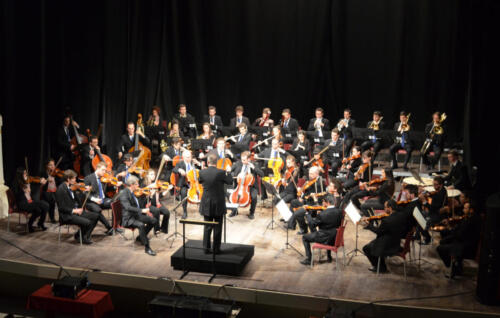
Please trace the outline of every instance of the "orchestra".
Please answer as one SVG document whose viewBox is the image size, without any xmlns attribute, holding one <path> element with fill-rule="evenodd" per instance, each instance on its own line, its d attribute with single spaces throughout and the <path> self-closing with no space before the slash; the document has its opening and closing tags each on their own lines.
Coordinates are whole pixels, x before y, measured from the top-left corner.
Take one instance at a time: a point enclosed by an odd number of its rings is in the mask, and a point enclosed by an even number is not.
<svg viewBox="0 0 500 318">
<path fill-rule="evenodd" d="M 168 123 L 160 115 L 160 106 L 154 106 L 144 125 L 140 113 L 135 121 L 128 122 L 114 152 L 105 154 L 98 135 L 82 135 L 78 124 L 71 115 L 65 116 L 55 138 L 57 160 L 49 159 L 39 177 L 30 176 L 26 168 L 19 168 L 12 187 L 19 207 L 30 214 L 28 225 L 29 232 L 35 231 L 33 224 L 38 218 L 38 227 L 44 231 L 46 214 L 51 223 L 61 222 L 76 224 L 80 227 L 83 243 L 90 244 L 95 223 L 99 221 L 104 226 L 106 235 L 113 235 L 113 227 L 102 211 L 111 208 L 111 202 L 119 200 L 123 205 L 122 225 L 139 229 L 139 239 L 148 255 L 156 255 L 150 246 L 148 234 L 152 228 L 154 235 L 168 234 L 170 215 L 176 212 L 167 208 L 167 200 L 172 197 L 182 208 L 182 218 L 188 218 L 188 206 L 198 206 L 209 196 L 235 204 L 229 217 L 236 217 L 242 209 L 248 209 L 248 219 L 254 219 L 259 200 L 276 205 L 282 200 L 293 214 L 284 226 L 294 230 L 298 223 L 306 255 L 300 263 L 308 265 L 311 260 L 310 243 L 317 242 L 330 245 L 334 243 L 336 230 L 343 223 L 343 211 L 350 202 L 359 210 L 366 228 L 378 236 L 362 248 L 374 271 L 381 256 L 379 272 L 388 271 L 382 256 L 389 255 L 400 246 L 400 240 L 413 230 L 423 245 L 431 243 L 430 232 L 440 232 L 444 237 L 437 250 L 445 265 L 453 269 L 452 276 L 460 274 L 463 255 L 457 252 L 460 237 L 475 229 L 475 224 L 470 225 L 473 214 L 470 197 L 463 192 L 472 189 L 468 174 L 457 150 L 451 150 L 446 154 L 449 164 L 449 170 L 433 171 L 432 187 L 409 184 L 399 185 L 396 178 L 409 169 L 412 152 L 420 148 L 414 136 L 419 131 L 410 120 L 411 113 L 401 111 L 392 131 L 386 128 L 388 120 L 380 111 L 374 111 L 372 118 L 362 130 L 367 133 L 360 138 L 351 109 L 345 108 L 342 117 L 332 129 L 322 107 L 317 107 L 304 130 L 289 108 L 282 108 L 280 121 L 273 120 L 270 106 L 263 108 L 261 116 L 251 123 L 244 115 L 244 106 L 235 106 L 235 115 L 225 127 L 225 119 L 216 113 L 216 106 L 210 105 L 200 123 L 189 113 L 185 104 L 179 104 L 178 111 Z M 447 115 L 437 111 L 423 130 L 424 139 L 419 153 L 428 171 L 432 171 L 444 152 L 447 134 L 443 125 Z M 376 167 L 374 160 L 388 146 L 388 155 L 393 161 L 382 167 Z M 415 207 L 419 209 L 427 222 L 426 228 L 419 225 L 413 215 Z M 462 215 L 464 225 L 451 228 L 448 219 Z M 397 155 L 400 150 L 406 151 L 402 169 L 398 169 Z M 219 183 L 211 178 L 217 174 L 215 169 L 224 171 L 224 183 Z M 220 195 L 204 188 L 205 184 L 218 184 Z M 276 189 L 271 200 L 267 199 L 269 187 Z M 391 147 L 384 140 L 388 136 L 395 137 Z M 214 234 L 220 243 L 220 229 Z M 380 217 L 375 213 L 381 210 L 386 211 Z M 83 205 L 81 198 L 82 193 L 87 197 Z M 217 210 L 217 220 L 222 212 Z M 199 211 L 210 210 L 208 206 Z"/>
</svg>

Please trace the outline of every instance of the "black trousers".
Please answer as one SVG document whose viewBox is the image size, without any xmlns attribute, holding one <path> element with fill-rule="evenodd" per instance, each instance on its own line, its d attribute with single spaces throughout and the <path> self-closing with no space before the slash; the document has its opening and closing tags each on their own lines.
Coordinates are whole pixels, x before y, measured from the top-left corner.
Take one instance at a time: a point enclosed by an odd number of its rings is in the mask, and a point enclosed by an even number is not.
<svg viewBox="0 0 500 318">
<path fill-rule="evenodd" d="M 220 250 L 222 234 L 223 219 L 223 215 L 219 216 L 204 216 L 204 221 L 213 221 L 219 223 L 216 225 L 205 225 L 204 228 L 203 243 L 203 247 L 207 249 L 212 247 L 216 252 Z M 212 230 L 214 231 L 213 244 L 211 242 L 211 238 Z"/>
<path fill-rule="evenodd" d="M 55 192 L 43 192 L 43 200 L 49 204 L 48 214 L 51 221 L 55 221 L 55 206 L 56 202 L 55 197 Z"/>
<path fill-rule="evenodd" d="M 306 258 L 310 259 L 312 255 L 311 250 L 311 243 L 315 243 L 328 244 L 329 237 L 318 231 L 313 231 L 309 233 L 304 235 L 303 234 L 302 240 L 305 252 Z M 331 258 L 331 252 L 332 251 L 328 250 L 327 251 L 328 258 Z"/>
<path fill-rule="evenodd" d="M 440 244 L 437 248 L 437 251 L 445 266 L 449 267 L 451 264 L 451 258 L 453 257 L 460 265 L 464 257 L 465 251 L 465 247 L 463 243 L 457 242 L 451 237 L 447 238 L 443 238 L 440 242 Z"/>
<path fill-rule="evenodd" d="M 183 200 L 187 197 L 188 187 L 184 186 L 180 188 L 180 194 L 181 200 Z M 187 205 L 188 203 L 186 199 L 182 204 L 183 212 L 185 214 L 187 214 Z"/>
<path fill-rule="evenodd" d="M 301 207 L 294 211 L 288 222 L 288 228 L 294 230 L 296 227 L 296 225 L 298 222 L 300 230 L 304 232 L 307 232 L 307 225 L 305 219 L 306 212 L 307 212 L 305 208 Z M 293 202 L 292 205 L 293 207 Z"/>
<path fill-rule="evenodd" d="M 168 233 L 168 228 L 169 222 L 170 212 L 166 207 L 162 206 L 159 208 L 155 206 L 152 206 L 149 208 L 150 210 L 157 222 L 155 226 L 154 230 L 157 231 L 161 230 L 164 233 Z M 163 215 L 163 219 L 160 227 L 160 215 Z"/>
<path fill-rule="evenodd" d="M 89 240 L 92 232 L 95 227 L 98 220 L 98 214 L 86 211 L 83 211 L 81 215 L 73 214 L 70 220 L 62 224 L 73 224 L 79 226 L 82 233 L 82 238 L 85 240 Z"/>
<path fill-rule="evenodd" d="M 365 216 L 370 216 L 374 210 L 384 210 L 384 203 L 381 202 L 379 198 L 373 198 L 366 200 L 362 205 L 361 203 L 360 209 Z"/>
<path fill-rule="evenodd" d="M 145 246 L 149 246 L 149 240 L 147 236 L 153 227 L 156 225 L 157 221 L 154 217 L 151 217 L 147 215 L 142 214 L 135 218 L 135 219 L 131 224 L 129 223 L 128 227 L 135 228 L 137 228 L 139 232 L 139 236 L 141 243 Z"/>
<path fill-rule="evenodd" d="M 382 148 L 383 146 L 381 141 L 379 140 L 378 139 L 375 143 L 371 140 L 367 140 L 361 144 L 361 148 L 362 152 L 363 152 L 370 149 L 372 146 L 373 148 L 374 155 L 372 158 L 372 163 L 374 162 L 378 154 Z"/>
<path fill-rule="evenodd" d="M 251 200 L 249 213 L 253 215 L 255 213 L 256 205 L 257 207 L 258 190 L 254 187 L 250 187 L 250 194 Z"/>
<path fill-rule="evenodd" d="M 31 215 L 28 221 L 28 226 L 32 228 L 34 221 L 38 218 L 39 218 L 38 222 L 38 226 L 43 226 L 47 213 L 49 209 L 49 204 L 46 202 L 42 200 L 34 200 L 30 203 L 24 203 L 19 204 L 19 209 L 27 212 Z"/>
<path fill-rule="evenodd" d="M 411 157 L 411 153 L 413 149 L 411 143 L 406 143 L 404 147 L 399 143 L 394 143 L 390 148 L 390 153 L 392 157 L 393 162 L 392 165 L 393 168 L 397 168 L 398 165 L 396 156 L 398 151 L 402 149 L 403 149 L 407 152 L 406 153 L 404 161 L 404 167 L 406 167 Z"/>
<path fill-rule="evenodd" d="M 443 150 L 443 146 L 439 146 L 432 143 L 430 147 L 428 149 L 423 155 L 422 153 L 422 160 L 425 165 L 430 165 L 434 166 L 439 160 L 442 154 Z M 432 152 L 433 150 L 434 154 L 432 157 L 430 154 L 431 150 Z"/>
<path fill-rule="evenodd" d="M 373 251 L 373 247 L 374 241 L 371 241 L 371 242 L 364 246 L 363 248 L 363 252 L 370 262 L 373 267 L 377 267 L 378 263 L 378 256 L 375 256 L 372 251 Z M 385 271 L 387 269 L 384 257 L 380 257 L 380 269 L 381 271 Z"/>
<path fill-rule="evenodd" d="M 102 203 L 100 205 L 96 203 L 89 200 L 88 200 L 86 204 L 86 208 L 89 212 L 94 213 L 98 216 L 98 220 L 104 225 L 107 230 L 111 229 L 111 226 L 108 221 L 102 213 L 103 208 L 104 209 L 110 209 L 111 207 L 111 199 L 109 198 L 104 198 Z"/>
</svg>

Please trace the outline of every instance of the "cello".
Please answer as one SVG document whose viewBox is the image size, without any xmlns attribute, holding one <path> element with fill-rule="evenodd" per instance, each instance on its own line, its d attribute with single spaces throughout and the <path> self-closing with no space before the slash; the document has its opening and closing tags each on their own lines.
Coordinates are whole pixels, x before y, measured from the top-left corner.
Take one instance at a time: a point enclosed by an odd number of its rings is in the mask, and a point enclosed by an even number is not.
<svg viewBox="0 0 500 318">
<path fill-rule="evenodd" d="M 135 134 L 135 143 L 133 147 L 129 149 L 129 153 L 133 153 L 136 151 L 140 151 L 140 152 L 137 158 L 136 164 L 137 168 L 144 170 L 148 170 L 150 166 L 149 163 L 151 159 L 151 150 L 147 147 L 142 144 L 139 140 L 139 130 L 141 130 L 141 135 L 144 135 L 144 127 L 142 121 L 142 115 L 140 112 L 138 115 L 137 126 Z"/>
<path fill-rule="evenodd" d="M 230 196 L 229 201 L 234 204 L 239 204 L 242 208 L 247 206 L 251 203 L 250 188 L 254 184 L 255 180 L 254 176 L 248 171 L 244 176 L 238 176 L 237 186 Z"/>
</svg>

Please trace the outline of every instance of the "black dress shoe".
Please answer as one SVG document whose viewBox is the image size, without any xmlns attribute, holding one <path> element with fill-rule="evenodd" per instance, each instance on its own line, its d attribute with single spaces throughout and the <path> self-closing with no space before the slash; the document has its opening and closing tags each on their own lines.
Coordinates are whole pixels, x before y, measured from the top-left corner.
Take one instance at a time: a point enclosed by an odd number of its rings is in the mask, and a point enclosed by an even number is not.
<svg viewBox="0 0 500 318">
<path fill-rule="evenodd" d="M 333 262 L 333 258 L 330 256 L 331 257 L 327 257 L 327 262 L 329 263 Z"/>
<path fill-rule="evenodd" d="M 409 169 L 405 164 L 403 167 L 403 170 L 408 171 Z"/>
<path fill-rule="evenodd" d="M 111 236 L 111 234 L 112 236 L 114 231 L 113 228 L 108 229 L 105 233 L 105 235 Z M 118 229 L 116 229 L 116 232 L 118 232 Z"/>
<path fill-rule="evenodd" d="M 252 213 L 248 215 L 249 220 L 250 219 L 254 219 L 255 217 L 253 213 Z"/>
<path fill-rule="evenodd" d="M 89 245 L 90 245 L 94 242 L 93 241 L 89 240 L 84 239 L 86 240 L 82 240 L 82 244 Z"/>
<path fill-rule="evenodd" d="M 211 254 L 212 252 L 213 251 L 209 248 L 205 248 L 203 250 L 205 255 L 206 254 Z"/>
<path fill-rule="evenodd" d="M 50 220 L 50 223 L 52 224 L 56 224 L 59 223 L 55 220 Z"/>
<path fill-rule="evenodd" d="M 183 214 L 181 218 L 182 219 L 186 219 L 187 217 L 187 212 L 183 213 Z"/>
<path fill-rule="evenodd" d="M 152 256 L 156 256 L 156 252 L 155 252 L 148 246 L 146 246 L 145 249 L 145 253 Z"/>
<path fill-rule="evenodd" d="M 38 229 L 39 227 L 42 231 L 46 231 L 47 230 L 47 226 L 46 228 L 43 224 L 38 224 Z"/>
<path fill-rule="evenodd" d="M 391 167 L 393 170 L 398 169 L 398 166 L 396 165 L 392 165 L 392 167 Z"/>
<path fill-rule="evenodd" d="M 29 233 L 33 233 L 35 230 L 33 226 L 28 226 L 28 231 Z"/>
<path fill-rule="evenodd" d="M 115 230 L 117 233 L 123 234 L 124 233 L 124 229 L 122 228 L 117 227 Z"/>
<path fill-rule="evenodd" d="M 311 259 L 309 258 L 305 258 L 299 262 L 302 264 L 305 265 L 310 265 L 311 263 Z"/>
<path fill-rule="evenodd" d="M 237 215 L 238 215 L 238 211 L 236 210 L 232 210 L 232 211 L 229 215 L 229 217 L 233 217 Z"/>
</svg>

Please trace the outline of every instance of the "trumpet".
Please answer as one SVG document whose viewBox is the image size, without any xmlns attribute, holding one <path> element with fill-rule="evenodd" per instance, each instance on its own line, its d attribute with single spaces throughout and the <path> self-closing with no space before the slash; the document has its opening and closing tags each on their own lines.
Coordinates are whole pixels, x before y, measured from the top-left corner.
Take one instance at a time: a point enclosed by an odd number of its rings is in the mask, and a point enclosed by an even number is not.
<svg viewBox="0 0 500 318">
<path fill-rule="evenodd" d="M 321 129 L 321 125 L 322 121 L 321 119 L 317 118 L 314 124 L 314 126 L 316 130 L 320 130 Z"/>
<path fill-rule="evenodd" d="M 340 130 L 344 127 L 346 127 L 348 122 L 347 121 L 346 119 L 343 119 L 339 120 L 339 121 L 337 125 L 337 129 Z"/>
</svg>

